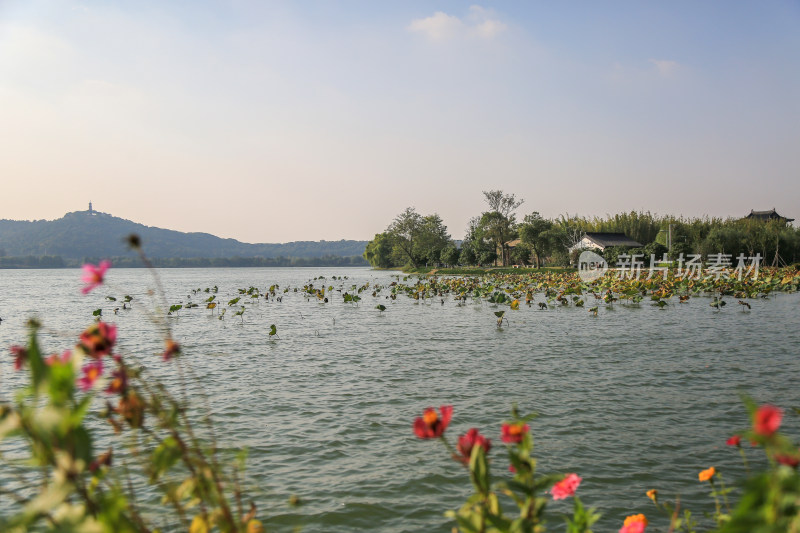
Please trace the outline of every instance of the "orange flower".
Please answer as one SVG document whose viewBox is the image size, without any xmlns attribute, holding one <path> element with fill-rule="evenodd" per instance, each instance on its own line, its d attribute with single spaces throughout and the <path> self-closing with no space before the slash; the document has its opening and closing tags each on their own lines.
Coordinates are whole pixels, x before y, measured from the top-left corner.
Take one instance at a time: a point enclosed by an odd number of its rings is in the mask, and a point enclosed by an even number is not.
<svg viewBox="0 0 800 533">
<path fill-rule="evenodd" d="M 426 408 L 422 416 L 415 419 L 413 426 L 414 431 L 417 437 L 424 439 L 435 438 L 441 437 L 449 424 L 452 417 L 453 406 L 440 406 L 441 419 L 433 408 Z"/>
<path fill-rule="evenodd" d="M 716 473 L 715 467 L 711 467 L 707 469 L 700 472 L 698 476 L 700 482 L 710 481 Z"/>
<path fill-rule="evenodd" d="M 508 443 L 518 443 L 522 441 L 524 435 L 528 433 L 529 429 L 529 425 L 519 422 L 514 422 L 501 425 L 501 441 Z"/>
<path fill-rule="evenodd" d="M 170 338 L 165 341 L 165 350 L 162 355 L 163 360 L 166 361 L 171 359 L 175 356 L 181 354 L 181 348 L 179 344 Z"/>
<path fill-rule="evenodd" d="M 619 531 L 619 533 L 643 533 L 645 529 L 648 524 L 648 522 L 644 514 L 629 515 L 625 520 L 623 526 Z"/>
<path fill-rule="evenodd" d="M 654 503 L 657 502 L 657 496 L 658 492 L 657 489 L 651 489 L 646 492 L 647 497 L 653 501 Z"/>
</svg>

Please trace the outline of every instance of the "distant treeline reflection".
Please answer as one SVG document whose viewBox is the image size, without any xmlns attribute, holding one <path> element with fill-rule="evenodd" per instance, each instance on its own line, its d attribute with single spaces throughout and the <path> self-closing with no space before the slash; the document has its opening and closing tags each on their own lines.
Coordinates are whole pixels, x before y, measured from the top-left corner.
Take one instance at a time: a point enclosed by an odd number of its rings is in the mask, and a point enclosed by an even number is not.
<svg viewBox="0 0 800 533">
<path fill-rule="evenodd" d="M 339 256 L 328 255 L 320 257 L 277 257 L 273 258 L 257 257 L 193 258 L 152 258 L 151 261 L 155 267 L 164 268 L 214 268 L 237 267 L 336 267 L 369 266 L 368 262 L 361 256 Z M 87 263 L 97 263 L 100 258 L 86 257 L 81 260 L 49 255 L 39 256 L 27 255 L 29 256 L 10 256 L 0 257 L 0 269 L 18 269 L 39 268 L 43 269 L 66 268 L 75 268 Z M 138 257 L 112 257 L 111 261 L 115 268 L 137 268 L 143 266 Z"/>
</svg>

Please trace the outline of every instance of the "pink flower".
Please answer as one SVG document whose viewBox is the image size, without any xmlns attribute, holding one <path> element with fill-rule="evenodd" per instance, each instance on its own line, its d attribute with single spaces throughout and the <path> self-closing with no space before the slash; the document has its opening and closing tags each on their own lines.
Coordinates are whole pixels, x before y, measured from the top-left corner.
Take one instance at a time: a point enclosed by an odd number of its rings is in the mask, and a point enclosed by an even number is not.
<svg viewBox="0 0 800 533">
<path fill-rule="evenodd" d="M 70 350 L 65 350 L 60 356 L 57 354 L 53 354 L 49 356 L 45 359 L 45 363 L 49 366 L 53 366 L 55 364 L 66 364 L 70 359 L 72 354 Z"/>
<path fill-rule="evenodd" d="M 105 322 L 98 322 L 85 330 L 80 336 L 81 345 L 84 350 L 90 357 L 98 358 L 110 353 L 116 341 L 116 326 Z"/>
<path fill-rule="evenodd" d="M 753 430 L 759 435 L 768 437 L 774 434 L 780 426 L 783 414 L 782 410 L 772 405 L 763 405 L 758 408 L 755 414 L 753 424 Z"/>
<path fill-rule="evenodd" d="M 78 380 L 78 384 L 82 391 L 88 391 L 102 374 L 103 369 L 102 360 L 99 359 L 92 362 L 83 367 L 83 376 Z"/>
<path fill-rule="evenodd" d="M 554 484 L 550 492 L 553 496 L 553 500 L 560 500 L 574 495 L 582 480 L 576 473 L 569 473 L 562 480 Z"/>
<path fill-rule="evenodd" d="M 465 434 L 459 437 L 456 448 L 460 455 L 454 457 L 465 464 L 468 464 L 470 460 L 473 448 L 477 446 L 483 448 L 484 453 L 488 453 L 491 448 L 491 443 L 489 439 L 480 434 L 478 430 L 474 428 L 472 428 Z"/>
<path fill-rule="evenodd" d="M 526 424 L 520 423 L 512 423 L 508 424 L 503 424 L 501 428 L 501 438 L 504 443 L 517 443 L 521 442 L 524 435 L 528 433 L 530 427 Z"/>
<path fill-rule="evenodd" d="M 19 371 L 28 357 L 28 353 L 25 347 L 17 345 L 11 345 L 10 349 L 12 356 L 15 358 L 14 363 L 14 370 Z"/>
<path fill-rule="evenodd" d="M 449 424 L 452 416 L 453 406 L 440 406 L 441 419 L 434 409 L 429 407 L 424 411 L 423 416 L 415 419 L 413 426 L 414 432 L 417 437 L 425 439 L 441 437 Z"/>
<path fill-rule="evenodd" d="M 741 437 L 738 435 L 732 435 L 726 442 L 727 445 L 740 447 L 741 445 Z"/>
<path fill-rule="evenodd" d="M 87 263 L 82 266 L 84 273 L 82 279 L 87 285 L 82 288 L 82 293 L 86 294 L 103 283 L 105 272 L 112 266 L 109 260 L 103 260 L 97 266 Z"/>
</svg>

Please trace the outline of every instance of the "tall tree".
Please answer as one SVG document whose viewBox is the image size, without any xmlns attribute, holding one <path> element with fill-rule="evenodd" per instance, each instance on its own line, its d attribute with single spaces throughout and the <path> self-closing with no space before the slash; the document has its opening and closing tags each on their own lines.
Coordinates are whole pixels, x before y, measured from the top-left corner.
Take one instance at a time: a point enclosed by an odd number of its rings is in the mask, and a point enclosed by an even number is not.
<svg viewBox="0 0 800 533">
<path fill-rule="evenodd" d="M 537 211 L 525 216 L 519 227 L 519 236 L 522 242 L 530 246 L 534 256 L 536 269 L 540 267 L 542 257 L 546 255 L 552 243 L 551 236 L 548 232 L 554 224 L 549 220 L 543 219 Z"/>
<path fill-rule="evenodd" d="M 386 231 L 392 237 L 395 249 L 409 262 L 415 267 L 419 267 L 419 261 L 415 254 L 414 246 L 422 228 L 423 221 L 423 217 L 415 211 L 414 207 L 409 207 L 399 214 L 389 226 Z"/>
<path fill-rule="evenodd" d="M 490 211 L 495 211 L 507 218 L 519 207 L 524 203 L 524 199 L 516 199 L 515 194 L 505 194 L 500 190 L 492 190 L 483 192 L 485 199 L 490 208 Z"/>
<path fill-rule="evenodd" d="M 442 220 L 438 214 L 434 214 L 423 217 L 418 236 L 414 245 L 414 254 L 417 259 L 429 263 L 437 263 L 440 259 L 441 251 L 449 245 L 452 241 Z"/>
<path fill-rule="evenodd" d="M 508 264 L 509 256 L 507 242 L 516 236 L 516 221 L 514 212 L 525 200 L 515 198 L 515 194 L 505 194 L 500 190 L 491 190 L 482 192 L 491 211 L 482 214 L 479 224 L 480 233 L 494 244 L 494 249 L 504 267 Z"/>
<path fill-rule="evenodd" d="M 442 249 L 453 243 L 441 218 L 438 214 L 423 216 L 416 212 L 414 208 L 409 207 L 397 216 L 384 233 L 390 237 L 393 244 L 393 254 L 397 261 L 418 267 L 425 263 L 434 263 L 439 261 Z"/>
</svg>

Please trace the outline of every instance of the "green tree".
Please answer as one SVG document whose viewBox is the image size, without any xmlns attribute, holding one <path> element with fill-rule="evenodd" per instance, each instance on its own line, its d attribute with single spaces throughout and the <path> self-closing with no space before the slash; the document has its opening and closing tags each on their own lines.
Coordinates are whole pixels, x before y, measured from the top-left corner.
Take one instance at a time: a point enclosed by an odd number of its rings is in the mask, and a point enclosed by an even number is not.
<svg viewBox="0 0 800 533">
<path fill-rule="evenodd" d="M 460 257 L 460 253 L 458 249 L 453 245 L 449 245 L 441 251 L 440 257 L 440 261 L 446 265 L 451 266 L 457 265 Z"/>
<path fill-rule="evenodd" d="M 500 259 L 503 266 L 507 266 L 509 258 L 509 250 L 506 243 L 516 237 L 516 222 L 514 212 L 525 200 L 515 198 L 515 194 L 505 194 L 500 190 L 482 191 L 491 211 L 483 213 L 478 224 L 479 236 L 493 243 L 496 257 Z"/>
<path fill-rule="evenodd" d="M 533 251 L 531 245 L 521 241 L 518 245 L 511 249 L 510 254 L 510 259 L 513 264 L 521 264 L 526 266 L 530 264 L 531 255 Z"/>
<path fill-rule="evenodd" d="M 414 245 L 421 232 L 423 223 L 423 217 L 415 211 L 414 207 L 408 207 L 394 219 L 387 229 L 385 233 L 389 234 L 392 240 L 395 252 L 407 262 L 415 267 L 419 267 L 419 259 L 415 254 L 415 250 Z"/>
<path fill-rule="evenodd" d="M 447 231 L 447 228 L 438 214 L 434 214 L 422 217 L 422 222 L 420 226 L 418 235 L 413 247 L 414 251 L 414 255 L 420 262 L 424 261 L 429 264 L 439 262 L 442 250 L 452 243 L 451 238 Z"/>
<path fill-rule="evenodd" d="M 477 261 L 477 257 L 471 243 L 465 241 L 462 245 L 459 258 L 459 263 L 462 265 L 474 265 Z"/>
<path fill-rule="evenodd" d="M 386 233 L 375 234 L 374 239 L 368 243 L 364 252 L 363 257 L 369 262 L 371 266 L 378 268 L 389 268 L 395 266 L 393 259 L 393 244 L 391 236 Z"/>
<path fill-rule="evenodd" d="M 552 222 L 541 217 L 538 212 L 534 212 L 529 215 L 526 215 L 519 227 L 519 236 L 522 242 L 529 246 L 534 256 L 536 269 L 540 267 L 542 258 L 548 253 L 553 244 L 552 240 L 554 235 L 548 232 L 553 226 Z"/>
<path fill-rule="evenodd" d="M 423 216 L 416 212 L 414 208 L 409 207 L 397 216 L 384 233 L 391 240 L 393 260 L 397 265 L 404 264 L 409 264 L 414 267 L 418 267 L 425 263 L 434 263 L 438 261 L 442 250 L 449 245 L 452 241 L 442 220 L 437 214 Z"/>
<path fill-rule="evenodd" d="M 468 225 L 464 239 L 462 243 L 462 256 L 460 262 L 465 265 L 474 265 L 478 263 L 481 256 L 485 252 L 493 251 L 492 247 L 492 243 L 484 238 L 480 225 L 481 217 L 474 217 L 469 220 Z"/>
</svg>

